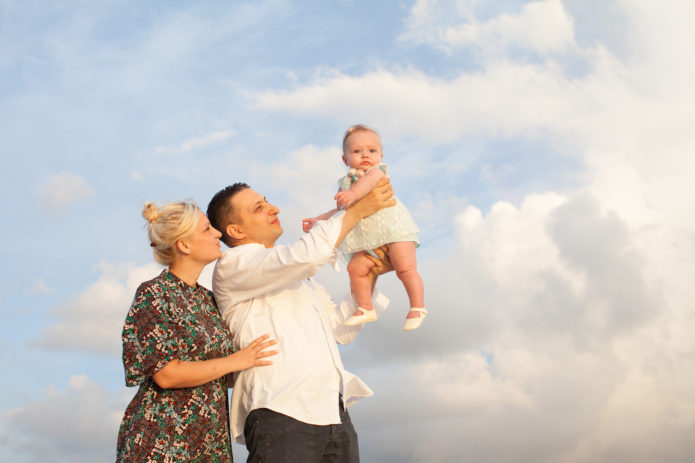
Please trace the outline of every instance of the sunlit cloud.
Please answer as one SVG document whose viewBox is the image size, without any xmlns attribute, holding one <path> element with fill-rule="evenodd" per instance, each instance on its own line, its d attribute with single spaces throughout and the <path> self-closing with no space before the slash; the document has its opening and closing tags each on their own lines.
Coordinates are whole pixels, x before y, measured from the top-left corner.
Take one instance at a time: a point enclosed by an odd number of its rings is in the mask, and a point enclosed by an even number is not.
<svg viewBox="0 0 695 463">
<path fill-rule="evenodd" d="M 53 351 L 69 351 L 74 350 L 98 353 L 108 355 L 118 355 L 121 351 L 121 332 L 124 321 L 137 287 L 141 283 L 156 276 L 163 269 L 158 264 L 152 263 L 137 267 L 130 265 L 113 265 L 103 262 L 99 267 L 100 274 L 98 279 L 68 301 L 51 309 L 53 320 L 31 344 Z"/>
<path fill-rule="evenodd" d="M 95 191 L 91 184 L 83 177 L 73 172 L 65 171 L 55 175 L 38 187 L 36 194 L 42 207 L 51 213 L 62 214 L 73 204 L 86 201 L 94 196 Z"/>
<path fill-rule="evenodd" d="M 239 127 L 213 105 L 200 108 L 213 114 L 209 125 L 168 127 L 169 119 L 145 128 L 157 137 L 132 150 L 158 161 L 172 153 L 180 163 L 132 163 L 122 172 L 140 196 L 195 193 L 202 207 L 219 185 L 211 185 L 211 177 L 246 181 L 280 208 L 286 243 L 300 235 L 299 219 L 330 209 L 337 179 L 343 172 L 338 136 L 332 145 L 322 135 L 357 120 L 375 126 L 389 143 L 385 159 L 425 238 L 417 256 L 430 314 L 421 328 L 409 334 L 399 330 L 408 307 L 405 291 L 393 273 L 379 277 L 378 286 L 392 301 L 388 311 L 341 352 L 346 368 L 364 378 L 376 394 L 351 408 L 364 461 L 432 463 L 458 461 L 585 463 L 622 461 L 674 463 L 693 460 L 692 430 L 695 426 L 694 320 L 695 210 L 692 181 L 695 176 L 695 59 L 691 59 L 695 2 L 675 0 L 668 8 L 649 0 L 500 2 L 419 0 L 401 11 L 390 9 L 390 35 L 373 47 L 373 61 L 355 55 L 310 59 L 299 66 L 282 61 L 253 65 L 254 82 L 245 81 L 228 66 L 207 67 L 211 81 L 223 81 L 247 102 L 233 111 L 244 116 L 245 129 L 213 131 L 204 127 Z M 144 28 L 125 45 L 106 44 L 109 74 L 80 73 L 85 82 L 111 91 L 144 92 L 185 71 L 194 58 L 222 43 L 226 22 L 269 48 L 267 28 L 251 33 L 248 24 L 286 24 L 287 3 L 270 1 L 258 8 L 241 9 L 212 20 L 193 6 Z M 52 389 L 4 412 L 1 445 L 41 461 L 60 458 L 79 461 L 78 450 L 96 460 L 112 458 L 116 425 L 126 403 L 89 379 L 77 376 L 63 390 Z M 112 258 L 67 296 L 41 279 L 27 280 L 31 292 L 56 295 L 29 344 L 56 352 L 102 353 L 102 360 L 118 362 L 122 323 L 138 285 L 162 269 L 154 264 L 126 264 Z M 37 192 L 43 205 L 63 211 L 95 195 L 88 179 L 64 171 L 61 188 L 44 184 Z M 50 427 L 81 394 L 108 422 L 94 430 L 68 426 L 65 435 Z M 91 69 L 95 57 L 77 47 L 88 27 L 49 48 L 77 69 Z M 317 278 L 338 299 L 349 292 L 348 274 L 323 268 Z M 79 432 L 101 444 L 105 457 L 75 440 Z M 137 201 L 114 192 L 109 207 Z M 550 175 L 548 161 L 568 171 L 568 177 Z M 620 54 L 603 40 L 610 34 L 623 44 Z M 210 266 L 199 281 L 209 288 Z M 274 78 L 256 82 L 254 72 Z M 42 407 L 48 410 L 43 421 L 37 418 Z"/>
<path fill-rule="evenodd" d="M 108 391 L 85 375 L 74 375 L 69 378 L 67 386 L 61 391 L 50 385 L 43 395 L 4 412 L 1 417 L 5 446 L 15 449 L 19 453 L 29 456 L 35 461 L 62 461 L 83 462 L 106 461 L 114 458 L 118 426 L 127 402 L 126 396 L 114 398 Z"/>
<path fill-rule="evenodd" d="M 47 284 L 43 278 L 37 278 L 34 282 L 30 289 L 31 292 L 41 294 L 52 294 L 55 290 Z"/>
<path fill-rule="evenodd" d="M 451 53 L 454 49 L 467 48 L 484 55 L 498 55 L 507 51 L 531 51 L 542 55 L 564 51 L 575 46 L 573 24 L 572 19 L 565 10 L 560 0 L 545 0 L 526 3 L 521 6 L 521 11 L 516 14 L 501 14 L 488 20 L 480 20 L 475 15 L 475 2 L 465 3 L 442 2 L 429 0 L 419 0 L 412 9 L 407 22 L 408 30 L 400 36 L 401 40 L 427 44 Z M 447 23 L 443 24 L 437 20 L 446 15 Z M 455 17 L 461 21 L 456 24 Z"/>
<path fill-rule="evenodd" d="M 229 130 L 225 131 L 221 131 L 211 132 L 199 137 L 192 138 L 185 140 L 175 147 L 169 147 L 159 146 L 155 147 L 155 152 L 160 153 L 183 153 L 204 148 L 211 145 L 217 144 L 234 136 L 236 132 Z"/>
</svg>

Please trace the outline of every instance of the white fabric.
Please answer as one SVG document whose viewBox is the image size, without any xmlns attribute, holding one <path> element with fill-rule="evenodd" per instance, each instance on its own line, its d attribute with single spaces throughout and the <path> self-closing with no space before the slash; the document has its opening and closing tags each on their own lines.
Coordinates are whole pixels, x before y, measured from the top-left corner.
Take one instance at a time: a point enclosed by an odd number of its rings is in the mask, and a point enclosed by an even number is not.
<svg viewBox="0 0 695 463">
<path fill-rule="evenodd" d="M 372 394 L 372 390 L 356 376 L 344 370 L 336 343 L 351 343 L 362 327 L 348 327 L 342 324 L 358 306 L 349 295 L 339 306 L 335 304 L 325 289 L 311 278 L 322 265 L 336 258 L 335 243 L 340 233 L 344 213 L 340 212 L 329 220 L 317 222 L 311 232 L 292 245 L 280 245 L 267 249 L 260 244 L 246 244 L 225 251 L 217 263 L 213 275 L 213 288 L 219 309 L 233 336 L 235 349 L 240 349 L 264 333 L 277 340 L 278 355 L 271 357 L 274 365 L 251 368 L 236 374 L 232 395 L 230 417 L 232 434 L 236 443 L 244 443 L 243 431 L 245 419 L 254 408 L 268 408 L 307 423 L 321 425 L 340 423 L 338 397 L 341 392 L 346 407 Z M 388 299 L 375 290 L 374 303 L 379 315 L 388 304 Z"/>
</svg>

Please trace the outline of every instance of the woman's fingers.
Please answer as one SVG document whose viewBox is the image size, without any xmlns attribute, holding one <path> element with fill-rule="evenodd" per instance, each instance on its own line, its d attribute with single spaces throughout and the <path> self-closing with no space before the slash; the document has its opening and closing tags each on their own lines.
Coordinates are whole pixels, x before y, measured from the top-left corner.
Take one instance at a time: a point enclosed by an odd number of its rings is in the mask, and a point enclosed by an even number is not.
<svg viewBox="0 0 695 463">
<path fill-rule="evenodd" d="M 260 358 L 264 357 L 267 357 L 275 355 L 277 355 L 279 351 L 275 350 L 271 351 L 265 351 L 257 352 L 256 356 Z"/>
<path fill-rule="evenodd" d="M 277 341 L 273 340 L 272 341 L 268 341 L 255 347 L 255 350 L 258 352 L 264 351 L 264 350 L 273 345 L 277 344 Z"/>
<path fill-rule="evenodd" d="M 269 338 L 270 335 L 269 334 L 265 334 L 253 340 L 247 347 L 254 348 L 260 344 L 264 341 Z"/>
</svg>

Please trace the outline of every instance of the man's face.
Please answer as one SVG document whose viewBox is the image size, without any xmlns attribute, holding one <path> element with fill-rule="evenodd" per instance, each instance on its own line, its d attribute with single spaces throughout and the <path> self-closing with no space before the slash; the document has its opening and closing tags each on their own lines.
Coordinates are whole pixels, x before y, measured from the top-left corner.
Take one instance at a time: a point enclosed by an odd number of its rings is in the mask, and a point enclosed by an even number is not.
<svg viewBox="0 0 695 463">
<path fill-rule="evenodd" d="M 246 188 L 234 195 L 231 200 L 233 210 L 237 217 L 236 223 L 231 227 L 237 227 L 236 231 L 241 235 L 237 240 L 237 244 L 258 243 L 263 245 L 267 248 L 273 247 L 276 240 L 283 233 L 283 229 L 278 218 L 279 209 L 266 201 L 265 197 L 250 188 Z"/>
</svg>

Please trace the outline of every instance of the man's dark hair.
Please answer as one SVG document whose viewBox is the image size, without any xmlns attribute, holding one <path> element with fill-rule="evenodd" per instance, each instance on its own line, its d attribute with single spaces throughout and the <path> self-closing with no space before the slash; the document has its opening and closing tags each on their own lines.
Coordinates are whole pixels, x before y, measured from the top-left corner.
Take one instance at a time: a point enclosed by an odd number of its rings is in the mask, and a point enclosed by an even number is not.
<svg viewBox="0 0 695 463">
<path fill-rule="evenodd" d="M 209 203 L 207 209 L 207 217 L 213 227 L 222 233 L 221 239 L 228 247 L 234 247 L 234 239 L 228 235 L 226 231 L 228 225 L 233 223 L 236 219 L 232 205 L 231 199 L 240 191 L 251 187 L 245 183 L 239 182 L 226 187 L 215 194 Z"/>
</svg>

